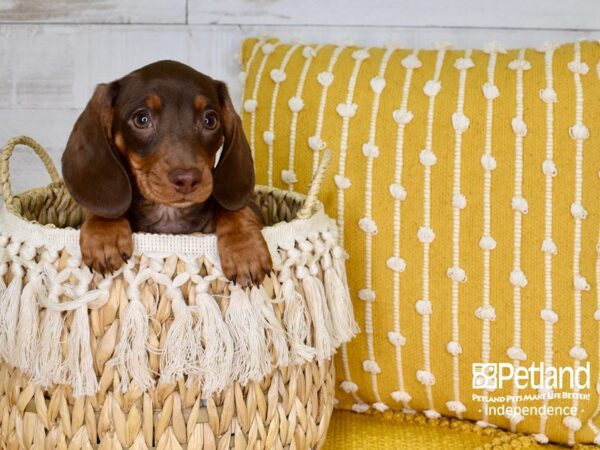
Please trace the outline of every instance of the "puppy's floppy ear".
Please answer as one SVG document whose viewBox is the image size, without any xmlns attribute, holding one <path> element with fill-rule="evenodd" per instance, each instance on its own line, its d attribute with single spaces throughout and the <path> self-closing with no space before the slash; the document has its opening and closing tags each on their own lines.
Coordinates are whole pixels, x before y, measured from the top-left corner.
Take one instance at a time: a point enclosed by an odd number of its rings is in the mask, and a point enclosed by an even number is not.
<svg viewBox="0 0 600 450">
<path fill-rule="evenodd" d="M 213 194 L 218 203 L 224 208 L 231 211 L 239 210 L 247 205 L 252 197 L 255 183 L 255 176 L 251 151 L 243 130 L 241 120 L 234 108 L 225 83 L 215 80 L 215 85 L 218 94 L 222 115 L 224 134 L 224 142 L 220 160 L 213 174 Z"/>
<path fill-rule="evenodd" d="M 114 218 L 122 216 L 129 208 L 132 197 L 132 191 L 128 175 L 113 148 L 112 137 L 113 104 L 118 91 L 118 81 L 110 84 L 100 84 L 75 124 L 62 157 L 62 171 L 66 186 L 74 199 L 84 208 L 101 217 Z"/>
</svg>

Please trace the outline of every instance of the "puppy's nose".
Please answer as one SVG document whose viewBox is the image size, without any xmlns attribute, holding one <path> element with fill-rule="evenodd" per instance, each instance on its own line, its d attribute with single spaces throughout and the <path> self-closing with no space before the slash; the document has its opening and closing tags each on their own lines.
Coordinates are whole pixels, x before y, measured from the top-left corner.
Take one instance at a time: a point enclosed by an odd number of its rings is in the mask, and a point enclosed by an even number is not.
<svg viewBox="0 0 600 450">
<path fill-rule="evenodd" d="M 177 169 L 172 171 L 168 174 L 168 178 L 175 188 L 175 190 L 181 193 L 190 193 L 197 187 L 200 182 L 201 178 L 201 172 L 197 169 Z"/>
</svg>

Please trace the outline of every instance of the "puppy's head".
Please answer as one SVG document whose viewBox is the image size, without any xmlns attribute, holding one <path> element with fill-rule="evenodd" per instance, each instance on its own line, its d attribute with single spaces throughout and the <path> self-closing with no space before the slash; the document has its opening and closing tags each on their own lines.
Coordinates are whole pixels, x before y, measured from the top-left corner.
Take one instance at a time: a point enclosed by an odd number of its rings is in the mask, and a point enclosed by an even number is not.
<svg viewBox="0 0 600 450">
<path fill-rule="evenodd" d="M 144 67 L 112 83 L 99 85 L 87 106 L 75 124 L 62 159 L 65 183 L 75 200 L 88 210 L 100 216 L 110 218 L 122 216 L 132 203 L 132 181 L 142 196 L 153 202 L 178 207 L 185 207 L 206 201 L 211 195 L 227 210 L 236 210 L 245 206 L 251 197 L 254 185 L 254 174 L 250 149 L 243 132 L 240 119 L 234 109 L 225 84 L 200 73 L 183 64 L 171 61 L 160 61 Z"/>
</svg>

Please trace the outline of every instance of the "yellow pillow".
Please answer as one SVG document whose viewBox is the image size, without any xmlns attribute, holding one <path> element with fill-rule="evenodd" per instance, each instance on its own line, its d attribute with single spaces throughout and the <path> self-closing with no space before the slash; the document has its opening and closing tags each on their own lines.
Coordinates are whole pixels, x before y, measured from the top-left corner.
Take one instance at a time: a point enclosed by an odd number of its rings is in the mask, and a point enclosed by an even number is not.
<svg viewBox="0 0 600 450">
<path fill-rule="evenodd" d="M 561 46 L 546 43 L 538 49 L 505 50 L 497 43 L 480 50 L 453 50 L 443 45 L 434 50 L 302 45 L 250 38 L 244 42 L 242 60 L 245 82 L 243 112 L 245 127 L 254 152 L 258 183 L 305 191 L 322 150 L 329 147 L 336 154 L 321 196 L 329 213 L 337 219 L 348 255 L 348 280 L 362 333 L 337 355 L 339 407 L 361 412 L 370 409 L 421 410 L 430 418 L 447 415 L 535 435 L 538 442 L 600 442 L 597 386 L 599 370 L 600 270 L 599 241 L 600 209 L 600 43 L 576 42 Z M 550 387 L 552 372 L 562 370 L 563 388 L 537 390 L 541 362 Z M 579 366 L 580 386 L 568 384 L 568 378 Z M 505 378 L 493 377 L 490 370 L 502 370 Z"/>
</svg>

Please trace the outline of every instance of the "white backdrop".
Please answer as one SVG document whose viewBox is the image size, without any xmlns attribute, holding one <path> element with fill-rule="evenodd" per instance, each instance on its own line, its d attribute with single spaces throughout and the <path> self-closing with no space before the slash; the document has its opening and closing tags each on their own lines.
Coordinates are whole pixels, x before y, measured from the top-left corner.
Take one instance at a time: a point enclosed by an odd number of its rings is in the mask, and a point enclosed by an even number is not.
<svg viewBox="0 0 600 450">
<path fill-rule="evenodd" d="M 306 42 L 349 41 L 362 45 L 381 45 L 389 41 L 408 47 L 430 47 L 434 42 L 447 41 L 461 47 L 478 47 L 491 40 L 497 40 L 510 47 L 533 46 L 547 40 L 562 42 L 580 38 L 600 39 L 600 0 L 594 0 L 404 0 L 199 0 L 86 0 L 0 0 L 0 143 L 16 134 L 28 134 L 48 148 L 57 164 L 73 124 L 92 92 L 95 84 L 117 78 L 140 66 L 159 59 L 174 59 L 187 63 L 212 76 L 227 81 L 234 96 L 239 97 L 241 90 L 237 75 L 239 71 L 234 59 L 244 36 L 257 34 L 277 36 Z M 47 183 L 42 167 L 29 155 L 24 154 L 15 159 L 13 178 L 16 191 Z"/>
</svg>

